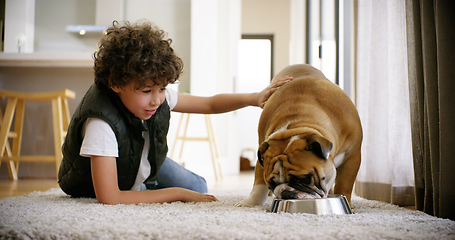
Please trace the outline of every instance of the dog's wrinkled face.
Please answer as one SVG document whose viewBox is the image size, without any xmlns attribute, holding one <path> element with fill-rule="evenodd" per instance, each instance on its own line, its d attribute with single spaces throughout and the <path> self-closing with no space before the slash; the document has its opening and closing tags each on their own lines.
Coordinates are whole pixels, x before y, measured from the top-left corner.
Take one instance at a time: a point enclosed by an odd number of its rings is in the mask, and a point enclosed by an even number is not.
<svg viewBox="0 0 455 240">
<path fill-rule="evenodd" d="M 295 199 L 318 198 L 325 198 L 334 184 L 336 176 L 336 170 L 333 161 L 329 156 L 333 145 L 326 139 L 316 134 L 301 134 L 287 139 L 280 139 L 276 140 L 272 139 L 262 143 L 258 151 L 258 158 L 264 168 L 264 178 L 269 189 L 274 192 L 275 196 L 280 199 Z"/>
</svg>

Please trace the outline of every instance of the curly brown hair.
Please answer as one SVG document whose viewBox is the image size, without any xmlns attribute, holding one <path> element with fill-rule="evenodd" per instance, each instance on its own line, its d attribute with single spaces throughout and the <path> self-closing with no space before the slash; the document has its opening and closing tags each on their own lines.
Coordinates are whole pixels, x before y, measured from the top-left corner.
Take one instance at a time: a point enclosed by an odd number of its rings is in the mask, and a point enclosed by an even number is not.
<svg viewBox="0 0 455 240">
<path fill-rule="evenodd" d="M 94 55 L 95 84 L 102 89 L 109 88 L 113 86 L 122 87 L 134 80 L 137 89 L 142 88 L 147 80 L 152 80 L 156 85 L 165 86 L 178 80 L 183 68 L 183 62 L 175 53 L 171 46 L 172 40 L 168 38 L 165 32 L 149 22 L 145 21 L 141 23 L 131 24 L 127 21 L 121 26 L 118 21 L 114 21 L 111 27 L 106 30 L 106 35 L 100 40 L 99 49 Z"/>
</svg>

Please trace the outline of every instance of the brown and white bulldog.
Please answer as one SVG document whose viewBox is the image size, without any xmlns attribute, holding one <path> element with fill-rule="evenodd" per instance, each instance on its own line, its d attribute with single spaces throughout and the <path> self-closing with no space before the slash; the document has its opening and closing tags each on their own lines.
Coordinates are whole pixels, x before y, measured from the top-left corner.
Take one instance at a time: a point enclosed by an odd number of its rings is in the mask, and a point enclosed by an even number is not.
<svg viewBox="0 0 455 240">
<path fill-rule="evenodd" d="M 289 66 L 277 74 L 272 81 L 288 76 L 292 76 L 294 80 L 284 85 L 273 94 L 266 103 L 260 118 L 258 130 L 259 140 L 258 159 L 255 170 L 254 186 L 248 198 L 236 204 L 238 206 L 250 206 L 262 205 L 266 199 L 270 190 L 279 199 L 325 198 L 330 193 L 345 195 L 350 203 L 351 194 L 361 160 L 362 129 L 357 110 L 348 96 L 335 84 L 326 79 L 322 72 L 311 66 L 302 64 Z"/>
</svg>

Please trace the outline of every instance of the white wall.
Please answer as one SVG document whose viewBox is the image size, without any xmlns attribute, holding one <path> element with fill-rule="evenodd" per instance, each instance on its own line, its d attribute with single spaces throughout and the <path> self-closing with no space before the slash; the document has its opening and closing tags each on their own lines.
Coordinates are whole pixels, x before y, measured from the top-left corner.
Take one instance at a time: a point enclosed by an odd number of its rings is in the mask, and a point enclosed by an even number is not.
<svg viewBox="0 0 455 240">
<path fill-rule="evenodd" d="M 290 0 L 290 31 L 289 38 L 290 36 L 289 45 L 289 64 L 298 64 L 305 63 L 306 53 L 305 54 L 306 38 L 306 30 L 305 32 L 307 22 L 306 21 L 306 0 Z"/>
</svg>

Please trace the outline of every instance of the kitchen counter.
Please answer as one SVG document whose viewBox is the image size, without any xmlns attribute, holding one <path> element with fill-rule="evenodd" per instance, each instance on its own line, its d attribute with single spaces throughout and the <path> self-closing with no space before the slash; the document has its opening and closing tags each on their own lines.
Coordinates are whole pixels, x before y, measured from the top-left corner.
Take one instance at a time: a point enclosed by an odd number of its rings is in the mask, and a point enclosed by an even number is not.
<svg viewBox="0 0 455 240">
<path fill-rule="evenodd" d="M 62 67 L 89 68 L 93 67 L 93 61 L 92 57 L 93 53 L 87 52 L 49 53 L 51 52 L 43 53 L 38 52 L 36 53 L 0 53 L 0 67 Z"/>
</svg>

